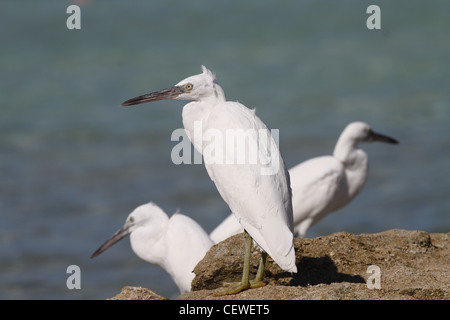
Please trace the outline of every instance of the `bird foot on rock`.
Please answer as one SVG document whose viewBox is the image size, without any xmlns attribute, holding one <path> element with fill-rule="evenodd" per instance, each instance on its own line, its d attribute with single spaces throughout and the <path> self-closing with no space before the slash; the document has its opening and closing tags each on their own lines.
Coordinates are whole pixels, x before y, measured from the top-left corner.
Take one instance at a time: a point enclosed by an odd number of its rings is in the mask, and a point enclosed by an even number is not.
<svg viewBox="0 0 450 320">
<path fill-rule="evenodd" d="M 227 290 L 219 292 L 213 294 L 213 296 L 217 297 L 219 296 L 230 295 L 238 293 L 244 290 L 246 290 L 250 288 L 250 283 L 245 283 L 240 282 L 236 283 L 232 283 L 226 284 L 223 285 L 228 287 Z"/>
<path fill-rule="evenodd" d="M 265 282 L 258 280 L 251 280 L 250 282 L 246 284 L 241 282 L 233 283 L 223 283 L 223 287 L 224 286 L 228 287 L 227 290 L 220 292 L 214 293 L 213 296 L 219 296 L 236 294 L 242 291 L 249 289 L 259 288 L 265 286 L 266 284 Z"/>
</svg>

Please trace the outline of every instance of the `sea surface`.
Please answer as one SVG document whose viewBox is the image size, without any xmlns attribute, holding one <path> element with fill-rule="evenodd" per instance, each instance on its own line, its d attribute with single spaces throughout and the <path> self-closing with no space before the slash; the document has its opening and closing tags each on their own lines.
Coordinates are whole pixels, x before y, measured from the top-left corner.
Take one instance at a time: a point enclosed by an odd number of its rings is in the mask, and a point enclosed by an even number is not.
<svg viewBox="0 0 450 320">
<path fill-rule="evenodd" d="M 270 129 L 279 129 L 281 150 L 288 168 L 314 156 L 331 154 L 342 129 L 351 121 L 366 121 L 376 131 L 400 140 L 400 145 L 377 143 L 360 146 L 369 154 L 370 170 L 367 183 L 361 193 L 351 204 L 312 227 L 306 236 L 315 237 L 341 231 L 356 233 L 373 233 L 398 228 L 431 232 L 450 232 L 450 2 L 442 0 L 352 1 L 128 1 L 109 0 L 59 1 L 3 0 L 0 6 L 0 299 L 103 299 L 114 296 L 126 285 L 141 285 L 172 299 L 178 295 L 177 288 L 164 270 L 139 259 L 132 251 L 127 238 L 92 260 L 89 256 L 124 223 L 127 215 L 136 207 L 152 200 L 170 215 L 178 210 L 195 219 L 208 233 L 229 214 L 229 210 L 210 180 L 202 164 L 176 165 L 171 162 L 171 150 L 178 143 L 170 140 L 172 132 L 181 127 L 182 101 L 162 101 L 131 107 L 120 107 L 123 100 L 171 86 L 188 76 L 200 73 L 203 64 L 215 72 L 228 100 L 237 100 L 256 111 Z M 74 3 L 81 8 L 81 29 L 68 30 L 66 22 L 72 15 L 65 10 Z M 381 9 L 381 29 L 368 29 L 366 22 L 372 16 L 365 11 L 373 3 Z M 69 265 L 79 265 L 81 289 L 67 289 Z"/>
</svg>

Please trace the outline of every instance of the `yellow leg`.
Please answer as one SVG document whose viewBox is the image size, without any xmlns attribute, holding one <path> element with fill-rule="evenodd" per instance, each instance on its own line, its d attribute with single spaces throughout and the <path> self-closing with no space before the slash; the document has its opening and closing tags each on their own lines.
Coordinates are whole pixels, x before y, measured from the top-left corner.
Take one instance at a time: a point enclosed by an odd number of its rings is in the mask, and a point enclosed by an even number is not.
<svg viewBox="0 0 450 320">
<path fill-rule="evenodd" d="M 243 272 L 242 277 L 242 281 L 237 283 L 230 284 L 227 290 L 222 292 L 214 293 L 213 296 L 219 296 L 235 294 L 242 291 L 250 288 L 249 276 L 250 264 L 251 251 L 252 243 L 252 239 L 248 233 L 244 229 L 245 241 L 245 252 Z"/>
<path fill-rule="evenodd" d="M 250 281 L 250 287 L 252 288 L 256 288 L 265 286 L 267 284 L 262 281 L 264 277 L 265 263 L 266 263 L 267 253 L 263 251 L 261 253 L 261 257 L 258 269 L 256 276 L 254 280 Z"/>
</svg>

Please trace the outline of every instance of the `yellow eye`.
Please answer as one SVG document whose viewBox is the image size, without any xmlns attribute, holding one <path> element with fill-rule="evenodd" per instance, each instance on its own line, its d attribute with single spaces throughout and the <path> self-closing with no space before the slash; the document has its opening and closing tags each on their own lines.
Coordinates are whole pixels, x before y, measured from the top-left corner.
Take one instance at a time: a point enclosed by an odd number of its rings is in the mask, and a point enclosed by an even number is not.
<svg viewBox="0 0 450 320">
<path fill-rule="evenodd" d="M 134 221 L 134 217 L 130 217 L 129 220 L 132 224 Z"/>
<path fill-rule="evenodd" d="M 186 91 L 191 91 L 193 87 L 194 86 L 190 83 L 186 83 L 184 87 Z"/>
</svg>

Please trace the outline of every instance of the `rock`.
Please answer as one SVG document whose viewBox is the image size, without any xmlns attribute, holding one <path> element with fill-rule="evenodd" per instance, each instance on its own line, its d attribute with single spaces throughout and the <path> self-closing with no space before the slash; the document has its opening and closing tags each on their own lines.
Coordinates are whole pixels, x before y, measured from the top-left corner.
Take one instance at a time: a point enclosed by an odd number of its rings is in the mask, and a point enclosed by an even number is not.
<svg viewBox="0 0 450 320">
<path fill-rule="evenodd" d="M 148 289 L 140 287 L 126 286 L 124 287 L 123 287 L 121 292 L 114 297 L 107 300 L 167 300 L 167 298 L 160 296 L 154 292 Z"/>
<path fill-rule="evenodd" d="M 205 256 L 194 269 L 196 276 L 192 283 L 192 291 L 179 296 L 178 299 L 191 300 L 208 299 L 249 300 L 268 299 L 285 300 L 308 299 L 394 299 L 402 300 L 419 299 L 450 300 L 450 233 L 442 234 L 430 234 L 420 231 L 390 230 L 382 233 L 354 235 L 346 232 L 342 232 L 312 239 L 295 239 L 297 274 L 291 274 L 282 270 L 269 257 L 266 266 L 265 281 L 269 284 L 262 288 L 247 290 L 233 296 L 213 297 L 212 293 L 221 291 L 223 282 L 239 281 L 241 276 L 244 252 L 244 239 L 243 234 L 236 235 L 212 247 Z M 369 266 L 378 266 L 380 274 L 380 289 L 368 289 L 368 279 L 377 276 L 368 270 Z M 255 276 L 260 254 L 258 250 L 253 250 L 251 261 L 251 278 Z"/>
<path fill-rule="evenodd" d="M 223 281 L 240 281 L 243 262 L 243 234 L 234 236 L 212 247 L 203 259 L 194 270 L 196 276 L 192 283 L 192 292 L 181 295 L 179 299 L 336 299 L 450 299 L 450 263 L 449 234 L 430 234 L 420 231 L 392 230 L 380 233 L 355 235 L 343 232 L 313 239 L 295 239 L 297 274 L 292 275 L 283 271 L 268 257 L 265 281 L 272 284 L 262 288 L 245 291 L 234 296 L 212 297 L 211 293 L 220 291 Z M 366 273 L 371 265 L 378 266 L 380 271 L 380 289 L 369 289 L 366 283 L 372 273 Z M 254 249 L 252 256 L 252 271 L 255 275 L 260 253 Z"/>
</svg>

